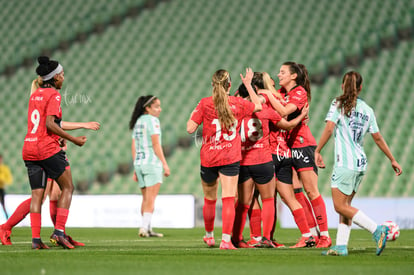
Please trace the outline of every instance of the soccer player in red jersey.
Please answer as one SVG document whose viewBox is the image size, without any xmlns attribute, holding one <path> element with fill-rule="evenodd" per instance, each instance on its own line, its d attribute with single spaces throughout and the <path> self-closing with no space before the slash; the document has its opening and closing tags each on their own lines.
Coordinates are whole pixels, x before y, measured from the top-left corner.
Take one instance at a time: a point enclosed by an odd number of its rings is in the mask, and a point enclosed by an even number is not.
<svg viewBox="0 0 414 275">
<path fill-rule="evenodd" d="M 24 201 L 20 204 L 18 206 L 10 217 L 4 224 L 0 225 L 0 237 L 2 245 L 12 245 L 11 238 L 10 238 L 13 227 L 21 222 L 30 212 L 31 198 Z M 61 194 L 61 191 L 56 181 L 52 179 L 48 179 L 46 186 L 42 203 L 43 203 L 47 196 L 49 196 L 49 208 L 51 219 L 55 227 L 56 224 L 57 202 Z M 99 122 L 73 122 L 61 121 L 60 125 L 63 130 L 87 129 L 94 130 L 99 130 L 100 126 Z M 32 82 L 30 95 L 34 93 L 40 86 L 43 82 L 41 76 L 32 81 Z M 66 237 L 73 246 L 84 246 L 84 243 L 76 241 L 70 236 L 65 233 Z M 66 143 L 64 139 L 59 139 L 61 149 L 66 151 Z M 51 241 L 55 244 L 55 240 L 51 238 Z"/>
<path fill-rule="evenodd" d="M 320 232 L 320 237 L 316 247 L 329 247 L 331 244 L 331 239 L 329 235 L 325 202 L 319 192 L 318 187 L 318 181 L 317 168 L 314 158 L 314 153 L 316 146 L 316 141 L 306 123 L 301 123 L 295 128 L 289 132 L 288 145 L 291 149 L 293 166 L 298 173 L 304 187 L 311 202 L 312 208 L 317 220 Z M 271 98 L 270 102 L 277 112 L 283 116 L 288 116 L 288 121 L 297 117 L 303 107 L 308 104 L 311 98 L 310 87 L 310 83 L 307 70 L 304 65 L 293 62 L 285 62 L 281 67 L 278 76 L 282 92 L 287 93 L 285 98 L 287 103 L 285 106 L 280 102 Z"/>
<path fill-rule="evenodd" d="M 246 117 L 242 121 L 241 131 L 242 151 L 242 159 L 240 168 L 239 183 L 239 200 L 236 214 L 235 225 L 233 233 L 233 242 L 242 247 L 242 236 L 247 214 L 253 199 L 254 188 L 257 188 L 260 194 L 263 206 L 262 207 L 263 236 L 259 246 L 274 248 L 275 246 L 270 239 L 270 235 L 274 222 L 275 208 L 274 204 L 275 184 L 275 174 L 269 140 L 269 121 L 281 128 L 289 130 L 293 129 L 307 114 L 308 108 L 303 108 L 302 114 L 289 122 L 284 119 L 268 105 L 264 104 L 262 111 L 254 113 Z M 239 88 L 239 95 L 245 99 L 249 96 L 242 84 Z M 254 79 L 260 78 L 262 84 L 262 73 L 255 73 Z M 256 84 L 255 89 L 260 89 Z M 257 82 L 253 80 L 253 84 Z"/>
<path fill-rule="evenodd" d="M 219 70 L 215 72 L 212 78 L 212 85 L 213 87 L 212 96 L 201 99 L 187 123 L 187 132 L 191 134 L 195 132 L 200 125 L 203 124 L 202 136 L 203 140 L 200 152 L 201 168 L 201 181 L 205 198 L 204 199 L 203 213 L 206 233 L 203 239 L 210 247 L 214 246 L 214 229 L 215 209 L 217 197 L 218 185 L 218 179 L 220 179 L 222 190 L 222 218 L 223 222 L 222 233 L 222 240 L 220 245 L 220 249 L 236 249 L 231 242 L 231 237 L 235 213 L 235 198 L 237 191 L 237 184 L 240 166 L 241 156 L 241 143 L 240 132 L 241 120 L 252 113 L 261 110 L 262 106 L 258 97 L 251 86 L 251 82 L 253 73 L 251 69 L 247 68 L 245 77 L 241 74 L 241 79 L 246 86 L 250 95 L 252 102 L 247 101 L 239 97 L 229 96 L 231 81 L 229 73 L 225 70 Z"/>
<path fill-rule="evenodd" d="M 24 142 L 22 153 L 23 159 L 27 168 L 32 194 L 30 213 L 32 233 L 32 249 L 46 249 L 49 247 L 42 243 L 40 236 L 41 226 L 41 209 L 47 178 L 51 178 L 57 181 L 62 191 L 61 195 L 57 203 L 56 226 L 52 237 L 57 243 L 65 248 L 73 249 L 74 247 L 65 237 L 64 233 L 67 219 L 72 198 L 73 188 L 71 171 L 66 158 L 65 153 L 60 147 L 59 140 L 61 138 L 68 140 L 79 146 L 83 146 L 87 139 L 85 136 L 75 137 L 67 133 L 58 124 L 62 120 L 61 97 L 58 91 L 62 86 L 64 79 L 64 73 L 63 68 L 57 61 L 51 60 L 48 57 L 42 56 L 38 58 L 39 65 L 36 69 L 36 73 L 42 77 L 43 85 L 30 96 L 28 111 L 28 123 L 27 132 Z"/>
<path fill-rule="evenodd" d="M 276 174 L 276 189 L 279 193 L 282 199 L 292 212 L 295 221 L 298 227 L 301 232 L 302 236 L 298 243 L 292 247 L 309 247 L 315 245 L 315 240 L 312 236 L 306 219 L 306 215 L 301 205 L 297 200 L 294 194 L 292 186 L 292 164 L 291 151 L 287 144 L 286 139 L 288 131 L 284 130 L 272 123 L 270 125 L 270 140 L 273 162 Z M 284 105 L 286 105 L 283 95 L 274 88 L 275 84 L 273 80 L 267 73 L 263 73 L 262 81 L 257 81 L 258 86 L 262 87 L 265 94 L 264 96 L 273 97 L 278 100 Z M 271 233 L 273 237 L 277 218 L 275 211 L 275 221 Z M 298 123 L 306 116 L 305 114 Z M 274 240 L 275 245 L 281 245 L 276 243 Z M 276 200 L 276 192 L 275 194 L 275 202 Z M 307 105 L 304 106 L 308 109 Z"/>
</svg>

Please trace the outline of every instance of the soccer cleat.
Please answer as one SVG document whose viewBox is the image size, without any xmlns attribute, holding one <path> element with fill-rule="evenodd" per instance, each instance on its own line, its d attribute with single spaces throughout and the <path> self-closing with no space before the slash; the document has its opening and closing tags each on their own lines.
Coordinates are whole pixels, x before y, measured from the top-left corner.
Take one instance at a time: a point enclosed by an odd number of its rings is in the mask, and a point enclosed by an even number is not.
<svg viewBox="0 0 414 275">
<path fill-rule="evenodd" d="M 59 245 L 66 249 L 73 249 L 76 247 L 69 242 L 69 241 L 64 235 L 60 236 L 54 233 L 53 233 L 50 238 L 50 241 L 57 246 L 59 246 Z"/>
<path fill-rule="evenodd" d="M 274 239 L 270 240 L 272 241 L 274 246 L 277 248 L 285 248 L 285 245 L 279 243 L 275 240 Z"/>
<path fill-rule="evenodd" d="M 220 244 L 220 249 L 223 250 L 237 250 L 237 248 L 233 245 L 231 241 L 227 242 L 223 240 L 222 240 Z"/>
<path fill-rule="evenodd" d="M 337 245 L 332 247 L 328 250 L 321 253 L 324 256 L 348 256 L 348 252 L 347 247 L 346 245 Z"/>
<path fill-rule="evenodd" d="M 376 243 L 376 255 L 379 256 L 385 248 L 387 240 L 387 236 L 389 229 L 387 226 L 383 225 L 378 225 L 377 228 L 373 234 L 373 238 Z"/>
<path fill-rule="evenodd" d="M 85 246 L 85 244 L 84 243 L 73 240 L 71 236 L 65 234 L 66 239 L 74 246 L 76 247 L 77 246 Z"/>
<path fill-rule="evenodd" d="M 143 228 L 142 227 L 139 231 L 139 236 L 141 237 L 145 237 L 143 238 L 149 237 L 149 235 L 148 231 Z"/>
<path fill-rule="evenodd" d="M 315 241 L 313 237 L 314 236 L 307 237 L 303 237 L 303 236 L 299 239 L 298 243 L 293 246 L 289 247 L 292 248 L 297 248 L 310 247 L 314 247 L 315 245 Z"/>
<path fill-rule="evenodd" d="M 203 240 L 208 246 L 209 247 L 214 247 L 215 243 L 215 241 L 214 237 L 208 237 L 204 236 L 203 239 Z"/>
<path fill-rule="evenodd" d="M 249 246 L 245 240 L 242 240 L 238 242 L 235 246 L 238 248 L 251 248 L 253 247 Z"/>
<path fill-rule="evenodd" d="M 247 242 L 248 245 L 253 248 L 256 247 L 260 247 L 260 240 L 258 240 L 254 238 L 253 238 L 248 241 Z"/>
<path fill-rule="evenodd" d="M 263 236 L 260 242 L 260 246 L 258 247 L 265 248 L 276 248 L 276 246 L 272 243 L 274 242 L 264 237 Z"/>
<path fill-rule="evenodd" d="M 164 236 L 162 233 L 158 233 L 151 230 L 149 230 L 148 233 L 149 237 L 158 237 L 160 238 Z"/>
<path fill-rule="evenodd" d="M 316 248 L 319 243 L 319 239 L 321 238 L 317 235 L 312 235 L 315 241 L 315 244 Z"/>
<path fill-rule="evenodd" d="M 331 238 L 326 236 L 320 236 L 318 243 L 316 246 L 316 248 L 327 248 L 331 246 L 332 242 Z"/>
<path fill-rule="evenodd" d="M 32 249 L 38 250 L 43 249 L 48 249 L 50 248 L 46 245 L 40 240 L 38 242 L 32 241 Z"/>
<path fill-rule="evenodd" d="M 3 227 L 3 225 L 0 225 L 0 235 L 1 243 L 4 245 L 12 245 L 11 239 L 10 238 L 11 234 L 11 230 L 5 230 Z"/>
</svg>

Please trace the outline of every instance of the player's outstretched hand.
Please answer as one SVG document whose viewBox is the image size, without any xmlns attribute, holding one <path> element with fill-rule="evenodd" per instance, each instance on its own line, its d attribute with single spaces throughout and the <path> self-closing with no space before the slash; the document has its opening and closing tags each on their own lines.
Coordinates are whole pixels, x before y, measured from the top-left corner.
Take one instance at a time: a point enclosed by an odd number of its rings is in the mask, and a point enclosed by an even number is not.
<svg viewBox="0 0 414 275">
<path fill-rule="evenodd" d="M 87 139 L 86 136 L 81 136 L 77 137 L 74 137 L 74 140 L 72 142 L 77 145 L 81 147 L 82 146 L 86 143 Z"/>
<path fill-rule="evenodd" d="M 94 130 L 96 131 L 100 129 L 100 124 L 101 123 L 97 122 L 91 121 L 93 122 L 88 122 L 87 121 L 86 126 L 85 128 L 87 129 Z"/>
<path fill-rule="evenodd" d="M 241 79 L 243 83 L 246 87 L 251 84 L 252 79 L 254 74 L 252 69 L 250 68 L 246 68 L 246 75 L 244 78 L 243 74 L 240 74 Z"/>
</svg>

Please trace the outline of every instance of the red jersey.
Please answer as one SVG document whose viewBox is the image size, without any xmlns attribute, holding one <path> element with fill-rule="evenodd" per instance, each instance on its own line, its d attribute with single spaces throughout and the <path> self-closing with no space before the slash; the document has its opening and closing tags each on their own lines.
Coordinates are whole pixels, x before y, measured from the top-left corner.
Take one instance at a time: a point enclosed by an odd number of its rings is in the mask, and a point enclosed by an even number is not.
<svg viewBox="0 0 414 275">
<path fill-rule="evenodd" d="M 212 97 L 203 98 L 194 110 L 190 119 L 200 125 L 203 124 L 202 138 L 203 138 L 200 154 L 201 165 L 205 167 L 212 167 L 225 165 L 237 162 L 241 160 L 241 145 L 240 132 L 241 120 L 248 115 L 253 113 L 255 106 L 253 103 L 239 97 L 229 96 L 228 98 L 228 102 L 236 120 L 230 130 L 221 127 L 215 108 Z"/>
<path fill-rule="evenodd" d="M 59 92 L 52 88 L 38 88 L 30 97 L 28 111 L 28 122 L 27 133 L 24 142 L 22 154 L 24 160 L 34 161 L 47 159 L 60 151 L 61 149 L 58 142 L 59 136 L 48 131 L 46 127 L 46 117 L 53 114 L 58 119 L 62 119 L 61 105 L 60 107 L 61 99 Z"/>
<path fill-rule="evenodd" d="M 288 144 L 292 148 L 297 148 L 311 146 L 315 146 L 317 145 L 316 141 L 311 132 L 307 124 L 301 122 L 300 124 L 290 131 L 288 140 Z M 288 121 L 298 116 L 304 106 L 308 103 L 307 94 L 306 90 L 301 86 L 296 86 L 286 94 L 286 102 L 294 104 L 297 108 L 297 110 L 288 116 Z"/>
<path fill-rule="evenodd" d="M 270 131 L 270 146 L 272 154 L 284 157 L 285 158 L 291 158 L 291 151 L 287 144 L 288 132 L 288 131 L 279 128 L 274 124 L 271 123 L 269 127 Z"/>
<path fill-rule="evenodd" d="M 276 111 L 264 104 L 262 111 L 254 113 L 246 117 L 242 121 L 241 131 L 242 151 L 242 158 L 241 165 L 247 166 L 248 165 L 255 165 L 270 162 L 272 161 L 272 154 L 270 146 L 270 137 L 269 122 L 277 124 L 282 118 Z"/>
<path fill-rule="evenodd" d="M 270 149 L 273 155 L 283 156 L 285 158 L 291 158 L 291 153 L 290 149 L 287 144 L 288 132 L 285 130 L 281 129 L 276 126 L 276 123 L 271 123 L 269 124 L 270 136 Z M 273 108 L 268 98 L 265 94 L 261 94 L 265 97 L 267 103 L 270 108 Z M 273 95 L 275 99 L 279 100 L 284 106 L 286 105 L 286 101 L 280 99 Z M 278 92 L 284 97 L 286 92 L 282 89 L 281 88 Z M 279 112 L 277 114 L 280 116 Z"/>
</svg>

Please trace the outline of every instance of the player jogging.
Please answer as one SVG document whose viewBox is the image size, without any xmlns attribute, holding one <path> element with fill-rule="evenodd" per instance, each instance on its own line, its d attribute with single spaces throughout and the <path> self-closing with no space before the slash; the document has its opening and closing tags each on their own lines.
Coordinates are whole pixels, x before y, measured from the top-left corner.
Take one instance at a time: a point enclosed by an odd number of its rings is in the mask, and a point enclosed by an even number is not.
<svg viewBox="0 0 414 275">
<path fill-rule="evenodd" d="M 378 225 L 360 210 L 350 205 L 352 200 L 358 189 L 367 168 L 368 161 L 363 148 L 363 141 L 364 137 L 367 133 L 371 133 L 375 143 L 389 159 L 397 177 L 402 174 L 402 169 L 398 162 L 394 158 L 387 144 L 380 133 L 378 127 L 373 109 L 358 97 L 362 89 L 362 77 L 358 72 L 350 71 L 343 76 L 342 85 L 343 94 L 332 101 L 329 111 L 326 117 L 326 125 L 315 152 L 315 156 L 316 164 L 322 168 L 326 168 L 320 153 L 323 148 L 333 133 L 335 133 L 335 162 L 331 182 L 332 197 L 335 209 L 340 217 L 340 221 L 337 232 L 336 245 L 321 254 L 326 255 L 347 256 L 348 252 L 347 245 L 349 240 L 352 222 L 371 233 L 376 244 L 376 255 L 380 255 L 386 246 L 388 227 L 384 225 Z"/>
</svg>

